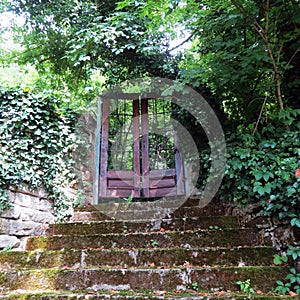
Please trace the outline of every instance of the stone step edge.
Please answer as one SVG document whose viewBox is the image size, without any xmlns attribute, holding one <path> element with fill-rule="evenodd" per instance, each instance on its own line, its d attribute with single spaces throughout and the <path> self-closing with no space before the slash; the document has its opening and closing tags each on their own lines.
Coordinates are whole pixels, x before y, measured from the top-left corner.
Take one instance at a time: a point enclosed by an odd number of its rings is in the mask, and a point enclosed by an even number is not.
<svg viewBox="0 0 300 300">
<path fill-rule="evenodd" d="M 36 300 L 41 299 L 45 300 L 56 299 L 91 299 L 89 300 L 96 299 L 117 299 L 121 300 L 130 299 L 151 299 L 170 299 L 192 300 L 196 299 L 201 300 L 230 299 L 234 300 L 243 299 L 249 295 L 238 292 L 226 291 L 217 291 L 213 293 L 206 291 L 196 291 L 192 290 L 168 292 L 161 290 L 147 290 L 139 291 L 125 290 L 121 291 L 109 290 L 111 291 L 106 290 L 94 292 L 88 291 L 60 291 L 30 292 L 23 290 L 17 290 L 9 293 L 0 295 L 0 299 L 21 299 L 25 300 L 29 299 Z M 271 300 L 295 298 L 291 296 L 278 296 L 267 294 L 263 295 L 255 293 L 255 299 L 267 299 Z"/>
<path fill-rule="evenodd" d="M 138 210 L 141 211 L 156 211 L 160 209 L 165 211 L 172 210 L 173 212 L 182 209 L 186 209 L 191 210 L 196 209 L 200 209 L 204 211 L 206 210 L 206 207 L 201 207 L 198 205 L 185 206 L 185 205 L 181 206 L 173 205 L 157 206 L 150 209 L 142 209 L 135 204 L 137 203 L 133 203 L 136 205 L 131 205 L 131 206 L 126 203 L 118 203 L 113 207 L 108 207 L 93 205 L 86 206 L 79 209 L 77 208 L 74 209 L 74 213 L 97 213 L 107 215 L 107 213 L 126 212 L 133 212 Z M 213 213 L 214 209 L 212 208 L 207 206 L 207 210 L 211 210 Z M 114 208 L 112 209 L 107 209 L 109 208 Z M 225 210 L 224 213 L 225 215 Z"/>
<path fill-rule="evenodd" d="M 137 267 L 121 267 L 111 266 L 107 266 L 89 267 L 78 267 L 52 268 L 30 269 L 18 269 L 4 270 L 0 270 L 0 274 L 11 273 L 15 273 L 17 270 L 19 275 L 22 273 L 43 273 L 47 274 L 50 270 L 54 273 L 58 273 L 72 271 L 102 271 L 131 272 L 144 271 L 142 272 L 150 271 L 148 272 L 158 271 L 158 272 L 162 270 L 167 271 L 190 272 L 193 271 L 201 271 L 224 270 L 230 271 L 243 270 L 258 270 L 256 269 L 265 270 L 288 270 L 288 266 L 277 266 L 273 265 L 265 266 L 207 266 L 187 266 L 165 267 L 156 266 L 152 267 L 146 267 L 141 266 Z"/>
<path fill-rule="evenodd" d="M 129 249 L 84 249 L 80 250 L 72 249 L 41 251 L 36 250 L 32 251 L 14 251 L 7 253 L 0 254 L 0 270 L 29 270 L 60 267 L 59 265 L 55 265 L 47 262 L 47 257 L 52 257 L 54 262 L 59 258 L 61 261 L 64 257 L 70 260 L 64 260 L 64 265 L 80 267 L 85 266 L 91 268 L 98 266 L 107 266 L 107 264 L 96 261 L 92 263 L 86 260 L 86 256 L 94 256 L 102 253 L 105 255 L 121 255 L 121 259 L 129 258 L 133 261 L 121 261 L 114 264 L 110 265 L 111 269 L 114 265 L 133 267 L 146 266 L 145 261 L 149 259 L 148 265 L 153 264 L 159 267 L 167 265 L 171 267 L 180 266 L 184 266 L 184 263 L 194 266 L 200 265 L 194 262 L 199 261 L 204 257 L 202 265 L 209 266 L 219 267 L 226 266 L 225 262 L 222 264 L 218 263 L 219 257 L 215 258 L 215 264 L 210 265 L 207 260 L 212 254 L 220 255 L 221 252 L 222 259 L 225 261 L 227 255 L 234 252 L 238 256 L 242 255 L 240 264 L 227 264 L 229 266 L 238 266 L 240 265 L 249 266 L 245 251 L 269 251 L 268 256 L 276 253 L 274 248 L 266 246 L 248 246 L 246 247 L 235 247 L 231 248 L 221 247 L 203 247 L 186 249 L 184 248 L 155 248 L 151 249 L 145 248 Z M 269 262 L 260 260 L 254 266 L 272 266 L 272 261 L 271 256 Z M 159 260 L 154 260 L 162 255 L 168 255 L 169 263 Z M 11 264 L 12 259 L 24 262 L 24 267 Z M 178 251 L 186 256 L 187 261 L 182 258 L 176 258 L 178 255 Z M 72 261 L 70 256 L 76 256 Z M 30 260 L 35 261 L 34 266 Z M 26 266 L 27 262 L 31 267 Z M 201 257 L 198 261 L 199 254 Z"/>
<path fill-rule="evenodd" d="M 109 233 L 89 234 L 69 234 L 71 235 L 58 234 L 42 236 L 43 235 L 35 236 L 31 236 L 27 239 L 43 238 L 60 237 L 88 237 L 105 236 L 109 237 L 110 236 L 118 236 L 128 235 L 126 236 L 135 235 L 141 235 L 139 234 L 148 235 L 152 235 L 159 234 L 163 235 L 172 234 L 176 234 L 193 233 L 197 234 L 198 233 L 216 232 L 237 231 L 247 231 L 251 232 L 252 231 L 256 233 L 257 232 L 258 234 L 258 230 L 254 228 L 249 227 L 241 228 L 237 227 L 233 227 L 231 228 L 220 228 L 216 229 L 212 228 L 213 229 L 207 228 L 200 228 L 193 230 L 192 229 L 186 230 L 173 230 L 159 231 L 161 230 L 153 231 L 149 231 L 143 232 L 145 231 L 137 232 L 121 232 L 113 233 L 107 232 Z"/>
<path fill-rule="evenodd" d="M 168 291 L 181 290 L 185 290 L 195 282 L 199 283 L 199 288 L 209 290 L 213 292 L 217 290 L 229 290 L 238 291 L 237 281 L 242 280 L 251 279 L 253 288 L 261 290 L 267 293 L 275 287 L 275 282 L 288 273 L 288 268 L 280 267 L 264 267 L 256 266 L 254 267 L 195 268 L 145 269 L 127 268 L 113 269 L 109 268 L 95 269 L 48 269 L 28 271 L 12 271 L 0 272 L 0 281 L 4 292 L 8 293 L 12 290 L 22 289 L 33 290 L 60 290 L 58 289 L 79 290 L 90 289 L 94 291 L 106 289 L 107 285 L 112 286 L 116 290 L 133 289 L 131 290 L 152 289 L 164 289 Z"/>
<path fill-rule="evenodd" d="M 162 248 L 160 247 L 154 248 L 140 247 L 118 248 L 108 249 L 104 248 L 86 249 L 70 249 L 48 250 L 44 250 L 40 249 L 32 250 L 18 250 L 0 251 L 0 260 L 2 255 L 17 253 L 21 253 L 32 254 L 47 252 L 48 253 L 55 253 L 74 252 L 78 252 L 111 251 L 115 252 L 124 251 L 137 250 L 146 251 L 146 250 L 150 251 L 173 250 L 183 249 L 186 251 L 193 251 L 197 250 L 198 251 L 203 250 L 204 252 L 208 251 L 223 250 L 237 250 L 246 248 L 251 249 L 272 249 L 276 252 L 275 248 L 271 246 L 259 245 L 253 245 L 251 246 L 247 245 L 242 246 L 235 246 L 229 247 L 223 246 L 193 247 L 189 248 L 173 247 L 166 247 Z"/>
<path fill-rule="evenodd" d="M 199 206 L 200 197 L 193 196 L 187 198 L 183 196 L 179 197 L 174 197 L 162 198 L 157 200 L 151 201 L 133 201 L 129 203 L 123 198 L 106 198 L 101 202 L 97 204 L 88 204 L 74 208 L 76 212 L 85 211 L 93 211 L 98 210 L 103 208 L 107 211 L 107 208 L 114 208 L 113 211 L 117 207 L 124 207 L 127 209 L 132 204 L 137 207 L 146 205 L 150 207 L 156 207 L 160 205 L 161 208 L 177 208 L 182 207 Z"/>
<path fill-rule="evenodd" d="M 239 220 L 239 216 L 227 215 L 215 215 L 213 216 L 196 216 L 178 217 L 164 218 L 166 217 L 159 219 L 145 219 L 145 221 L 142 221 L 138 219 L 124 220 L 126 221 L 118 220 L 113 220 L 113 219 L 94 221 L 95 220 L 90 221 L 86 220 L 81 222 L 75 222 L 71 220 L 67 221 L 68 222 L 49 223 L 49 227 L 50 226 L 69 224 L 73 224 L 77 226 L 79 225 L 77 224 L 91 224 L 96 223 L 94 224 L 103 223 L 138 223 L 142 224 L 146 222 L 166 222 L 184 220 L 192 220 L 194 221 L 199 220 L 220 219 L 227 219 L 225 218 Z"/>
<path fill-rule="evenodd" d="M 129 210 L 129 209 L 121 211 L 120 210 L 110 211 L 109 210 L 105 211 L 96 209 L 92 210 L 87 209 L 87 210 L 75 211 L 74 216 L 70 220 L 74 222 L 80 222 L 84 220 L 94 219 L 109 220 L 117 220 L 126 221 L 134 219 L 134 218 L 140 221 L 147 220 L 151 220 L 155 219 L 158 220 L 162 218 L 171 218 L 175 216 L 195 215 L 206 216 L 223 216 L 228 215 L 225 210 L 216 209 L 214 210 L 211 208 L 201 208 L 198 206 L 183 206 L 185 207 L 173 208 L 162 208 L 154 210 L 140 210 L 142 209 L 134 210 Z"/>
<path fill-rule="evenodd" d="M 163 230 L 174 231 L 182 231 L 196 229 L 210 230 L 227 229 L 240 229 L 238 218 L 234 216 L 219 216 L 209 217 L 206 216 L 202 217 L 196 217 L 178 218 L 155 220 L 151 219 L 142 221 L 141 220 L 119 221 L 108 220 L 104 221 L 89 221 L 79 222 L 55 223 L 49 224 L 46 230 L 46 235 L 67 235 L 67 230 L 73 231 L 72 225 L 79 232 L 86 231 L 87 229 L 99 226 L 99 229 L 103 230 L 107 229 L 107 233 L 116 233 L 116 231 L 121 233 L 136 232 L 150 232 Z M 106 225 L 109 228 L 105 228 Z"/>
<path fill-rule="evenodd" d="M 136 233 L 110 233 L 106 234 L 78 235 L 64 235 L 42 236 L 36 236 L 27 238 L 26 243 L 25 250 L 33 250 L 37 249 L 50 250 L 58 250 L 62 248 L 67 249 L 87 249 L 130 248 L 140 248 L 145 247 L 156 248 L 154 247 L 164 248 L 174 246 L 186 248 L 205 246 L 230 246 L 234 247 L 250 245 L 248 246 L 262 245 L 262 241 L 257 238 L 257 230 L 249 228 L 243 229 L 206 230 L 175 231 Z"/>
</svg>

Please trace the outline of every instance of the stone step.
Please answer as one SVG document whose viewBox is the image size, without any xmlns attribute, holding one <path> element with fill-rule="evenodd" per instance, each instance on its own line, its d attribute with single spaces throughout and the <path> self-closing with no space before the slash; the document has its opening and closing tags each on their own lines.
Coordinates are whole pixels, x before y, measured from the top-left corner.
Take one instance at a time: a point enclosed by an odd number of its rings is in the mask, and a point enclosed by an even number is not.
<svg viewBox="0 0 300 300">
<path fill-rule="evenodd" d="M 214 216 L 223 216 L 223 214 L 216 212 L 205 211 L 205 210 L 197 206 L 198 207 L 182 207 L 175 210 L 170 208 L 166 208 L 154 210 L 141 210 L 143 209 L 132 210 L 106 211 L 95 210 L 81 211 L 76 211 L 70 221 L 73 222 L 87 222 L 100 221 L 111 220 L 126 221 L 130 220 L 145 221 L 150 221 L 154 219 L 158 220 L 168 218 L 182 218 L 191 217 Z"/>
<path fill-rule="evenodd" d="M 55 291 L 39 292 L 28 292 L 24 290 L 19 290 L 19 291 L 6 294 L 0 294 L 0 299 L 21 300 L 55 300 L 84 299 L 88 300 L 103 299 L 111 299 L 126 300 L 131 299 L 138 300 L 151 299 L 155 300 L 162 299 L 172 300 L 176 299 L 181 300 L 232 300 L 245 300 L 248 295 L 239 293 L 233 293 L 226 291 L 217 291 L 213 293 L 205 291 L 193 291 L 193 290 L 169 292 L 162 290 L 137 291 L 127 290 L 120 291 L 110 290 L 100 292 L 86 291 L 71 292 L 67 291 L 63 291 L 59 292 Z M 255 299 L 266 299 L 271 300 L 286 299 L 293 298 L 287 296 L 284 298 L 281 296 L 255 294 Z"/>
<path fill-rule="evenodd" d="M 211 217 L 203 216 L 201 217 L 173 219 L 165 219 L 149 221 L 147 222 L 135 221 L 115 221 L 109 220 L 105 221 L 82 223 L 64 223 L 50 224 L 46 234 L 51 235 L 71 235 L 75 234 L 77 235 L 96 234 L 117 233 L 140 232 L 144 232 L 166 230 L 179 231 L 205 229 L 226 229 L 237 228 L 239 227 L 238 218 L 233 216 L 219 216 Z"/>
<path fill-rule="evenodd" d="M 186 199 L 185 197 L 179 196 L 171 196 L 173 197 L 162 198 L 155 200 L 145 200 L 145 199 L 141 201 L 137 200 L 132 200 L 131 203 L 135 203 L 137 205 L 146 206 L 150 208 L 155 208 L 159 206 L 162 207 L 178 207 L 176 208 L 183 207 L 188 207 L 201 206 L 200 197 L 196 196 L 192 196 Z M 94 210 L 95 207 L 107 206 L 119 204 L 126 206 L 128 203 L 125 198 L 100 198 L 98 205 L 93 205 L 89 204 L 85 206 L 77 208 L 77 211 L 81 211 Z M 203 211 L 218 211 L 224 215 L 225 210 L 223 203 L 216 199 L 214 199 L 204 207 L 203 206 Z"/>
<path fill-rule="evenodd" d="M 211 247 L 217 247 L 257 246 L 261 244 L 257 236 L 257 230 L 247 228 L 245 229 L 206 230 L 184 231 L 180 232 L 176 231 L 166 232 L 136 233 L 119 233 L 95 235 L 68 235 L 64 236 L 60 235 L 31 237 L 27 239 L 26 250 L 37 250 L 35 249 L 46 250 L 73 249 L 99 249 L 122 248 L 126 249 L 141 248 L 168 248 L 179 247 L 188 248 Z"/>
<path fill-rule="evenodd" d="M 96 205 L 89 205 L 76 209 L 75 213 L 71 220 L 73 222 L 99 221 L 110 220 L 119 220 L 123 221 L 130 220 L 142 220 L 140 221 L 175 217 L 179 218 L 183 217 L 216 216 L 224 216 L 226 213 L 225 207 L 220 203 L 215 201 L 204 207 L 203 208 L 199 207 L 199 198 L 195 197 L 194 198 L 190 198 L 185 202 L 179 199 L 178 201 L 165 200 L 149 202 L 138 202 L 128 203 L 121 199 L 114 199 L 114 202 L 103 203 Z"/>
<path fill-rule="evenodd" d="M 281 279 L 289 271 L 285 268 L 281 267 L 252 266 L 250 267 L 241 267 L 195 268 L 191 267 L 181 268 L 106 268 L 80 269 L 59 268 L 51 269 L 29 270 L 20 270 L 0 271 L 0 284 L 3 292 L 15 291 L 19 289 L 30 291 L 38 290 L 42 291 L 53 290 L 67 290 L 71 291 L 82 290 L 89 290 L 93 291 L 110 289 L 115 290 L 150 290 L 184 290 L 193 283 L 197 283 L 199 289 L 212 291 L 217 289 L 234 291 L 238 290 L 236 281 L 250 279 L 252 287 L 256 290 L 260 290 L 264 292 L 268 292 L 274 288 L 277 280 Z"/>
<path fill-rule="evenodd" d="M 15 251 L 5 252 L 0 252 L 0 270 L 21 269 L 62 268 L 66 267 L 73 268 L 79 267 L 82 268 L 102 266 L 141 267 L 147 267 L 151 266 L 155 267 L 197 266 L 257 266 L 261 265 L 270 266 L 272 262 L 275 251 L 272 247 L 259 247 L 246 247 L 226 248 L 222 247 L 212 248 L 202 248 L 186 249 L 182 248 L 146 249 L 133 249 L 123 250 L 119 249 L 93 250 L 75 250 L 39 251 L 33 251 L 19 252 Z"/>
</svg>

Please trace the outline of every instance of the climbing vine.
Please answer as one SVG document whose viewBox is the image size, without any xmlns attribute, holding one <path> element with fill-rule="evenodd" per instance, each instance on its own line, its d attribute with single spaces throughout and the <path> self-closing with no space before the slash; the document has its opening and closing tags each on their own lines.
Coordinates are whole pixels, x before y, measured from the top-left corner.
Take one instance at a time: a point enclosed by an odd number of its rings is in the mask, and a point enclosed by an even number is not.
<svg viewBox="0 0 300 300">
<path fill-rule="evenodd" d="M 62 189 L 71 181 L 75 179 L 75 175 L 72 171 L 71 166 L 73 162 L 71 153 L 74 149 L 74 144 L 75 137 L 73 128 L 75 117 L 74 113 L 69 112 L 65 109 L 60 109 L 58 100 L 53 96 L 41 93 L 33 93 L 26 89 L 18 90 L 0 90 L 0 159 L 1 163 L 0 172 L 0 211 L 11 205 L 8 198 L 7 191 L 10 187 L 21 187 L 26 186 L 30 189 L 34 189 L 43 187 L 48 194 L 48 198 L 54 202 L 54 208 L 57 219 L 62 220 L 67 216 L 69 207 L 67 198 Z"/>
<path fill-rule="evenodd" d="M 300 139 L 299 134 L 300 122 L 296 121 L 300 111 L 298 110 L 291 110 L 288 117 L 286 114 L 283 122 L 287 122 L 291 126 L 291 131 L 286 131 L 280 126 L 276 126 L 275 122 L 271 122 L 266 126 L 262 127 L 257 133 L 251 134 L 254 124 L 247 129 L 243 127 L 231 131 L 227 131 L 226 144 L 227 142 L 227 166 L 223 182 L 218 192 L 220 199 L 227 203 L 232 200 L 236 205 L 246 205 L 249 203 L 260 203 L 262 211 L 267 215 L 283 220 L 289 221 L 292 226 L 300 227 L 300 203 L 299 199 L 300 185 L 300 167 L 299 163 L 300 147 Z M 200 154 L 203 168 L 202 173 L 210 167 L 210 161 L 209 154 L 204 151 Z"/>
</svg>

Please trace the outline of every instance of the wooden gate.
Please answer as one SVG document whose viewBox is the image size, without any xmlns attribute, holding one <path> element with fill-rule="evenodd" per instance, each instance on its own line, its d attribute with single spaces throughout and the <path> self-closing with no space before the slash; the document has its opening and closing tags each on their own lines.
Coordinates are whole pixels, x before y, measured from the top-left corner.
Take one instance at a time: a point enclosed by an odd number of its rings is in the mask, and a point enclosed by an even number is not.
<svg viewBox="0 0 300 300">
<path fill-rule="evenodd" d="M 176 145 L 176 136 L 175 131 L 171 123 L 171 112 L 172 102 L 164 99 L 150 98 L 141 98 L 137 95 L 129 94 L 123 94 L 115 100 L 111 99 L 103 99 L 102 108 L 102 125 L 100 161 L 99 197 L 120 197 L 149 198 L 166 196 L 183 195 L 184 193 L 183 171 L 181 157 Z"/>
</svg>

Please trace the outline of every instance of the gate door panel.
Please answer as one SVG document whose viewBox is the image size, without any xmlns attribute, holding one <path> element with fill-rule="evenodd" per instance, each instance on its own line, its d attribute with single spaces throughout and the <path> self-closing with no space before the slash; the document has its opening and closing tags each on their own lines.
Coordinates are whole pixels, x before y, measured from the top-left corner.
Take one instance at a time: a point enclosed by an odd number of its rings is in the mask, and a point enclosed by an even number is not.
<svg viewBox="0 0 300 300">
<path fill-rule="evenodd" d="M 149 98 L 134 100 L 124 99 L 112 100 L 104 100 L 102 111 L 102 129 L 101 144 L 99 197 L 122 197 L 147 198 L 178 195 L 184 195 L 184 188 L 181 157 L 176 147 L 176 135 L 173 127 L 171 123 L 171 101 L 160 99 L 153 99 Z"/>
<path fill-rule="evenodd" d="M 140 177 L 139 132 L 139 111 L 138 100 L 131 101 L 125 100 L 110 101 L 106 99 L 103 101 L 102 116 L 102 131 L 101 144 L 100 173 L 99 197 L 128 197 L 132 195 L 134 197 L 140 197 Z"/>
</svg>

